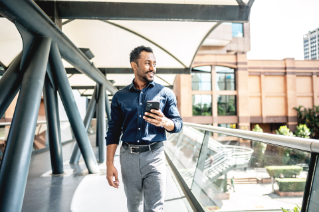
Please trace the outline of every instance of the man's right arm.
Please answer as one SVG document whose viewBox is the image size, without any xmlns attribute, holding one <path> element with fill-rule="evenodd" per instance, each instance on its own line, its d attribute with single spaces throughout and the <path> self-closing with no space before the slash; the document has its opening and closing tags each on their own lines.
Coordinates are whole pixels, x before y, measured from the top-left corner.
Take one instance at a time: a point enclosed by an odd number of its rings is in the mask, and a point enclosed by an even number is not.
<svg viewBox="0 0 319 212">
<path fill-rule="evenodd" d="M 117 188 L 119 187 L 119 183 L 118 174 L 117 170 L 114 165 L 114 158 L 115 152 L 117 148 L 118 145 L 116 144 L 111 144 L 107 146 L 107 164 L 106 162 L 107 170 L 107 178 L 109 185 L 114 187 Z M 113 178 L 114 176 L 115 180 L 113 182 Z"/>
<path fill-rule="evenodd" d="M 119 104 L 117 99 L 117 95 L 114 95 L 111 106 L 111 120 L 109 120 L 108 127 L 109 125 L 106 139 L 107 147 L 107 161 L 106 165 L 107 171 L 106 177 L 110 186 L 116 187 L 117 189 L 119 185 L 118 174 L 117 170 L 114 165 L 114 158 L 115 152 L 119 143 L 119 139 L 121 134 L 121 129 L 123 121 L 123 116 L 120 105 Z M 113 181 L 113 176 L 115 179 L 115 181 Z"/>
</svg>

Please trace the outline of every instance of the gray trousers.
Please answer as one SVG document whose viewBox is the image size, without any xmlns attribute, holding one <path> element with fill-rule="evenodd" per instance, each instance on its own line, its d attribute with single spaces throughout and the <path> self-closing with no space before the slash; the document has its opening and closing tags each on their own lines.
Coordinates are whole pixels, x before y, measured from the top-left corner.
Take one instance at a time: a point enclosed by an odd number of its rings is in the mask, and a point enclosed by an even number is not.
<svg viewBox="0 0 319 212">
<path fill-rule="evenodd" d="M 164 145 L 161 148 L 151 151 L 140 153 L 138 154 L 130 153 L 130 149 L 124 149 L 124 147 L 121 147 L 120 152 L 120 162 L 121 166 L 122 178 L 127 199 L 127 204 L 128 212 L 163 212 L 164 197 L 166 190 L 166 169 L 165 164 Z"/>
</svg>

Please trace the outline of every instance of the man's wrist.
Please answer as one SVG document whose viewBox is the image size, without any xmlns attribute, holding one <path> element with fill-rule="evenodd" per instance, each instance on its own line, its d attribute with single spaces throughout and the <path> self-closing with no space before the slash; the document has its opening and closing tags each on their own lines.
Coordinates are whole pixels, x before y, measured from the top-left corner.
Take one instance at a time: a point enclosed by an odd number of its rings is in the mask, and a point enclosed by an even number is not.
<svg viewBox="0 0 319 212">
<path fill-rule="evenodd" d="M 167 118 L 166 119 L 165 124 L 163 126 L 167 131 L 171 131 L 174 130 L 175 126 L 174 122 L 171 120 Z"/>
<path fill-rule="evenodd" d="M 109 161 L 107 161 L 106 166 L 113 166 L 114 165 L 112 160 L 110 163 Z"/>
</svg>

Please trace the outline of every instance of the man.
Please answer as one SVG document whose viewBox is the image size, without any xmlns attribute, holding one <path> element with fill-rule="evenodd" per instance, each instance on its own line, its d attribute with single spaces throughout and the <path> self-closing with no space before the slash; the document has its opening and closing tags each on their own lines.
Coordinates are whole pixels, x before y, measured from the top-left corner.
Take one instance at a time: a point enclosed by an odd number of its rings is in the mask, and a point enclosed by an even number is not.
<svg viewBox="0 0 319 212">
<path fill-rule="evenodd" d="M 166 139 L 166 131 L 173 133 L 180 132 L 183 123 L 176 106 L 176 99 L 174 93 L 168 88 L 154 82 L 154 76 L 156 72 L 156 59 L 151 48 L 143 46 L 140 46 L 131 51 L 130 58 L 131 66 L 134 71 L 135 78 L 132 83 L 115 94 L 112 100 L 111 109 L 111 118 L 106 138 L 107 144 L 107 178 L 109 185 L 118 188 L 119 184 L 118 173 L 113 164 L 115 151 L 118 145 L 121 134 L 123 132 L 121 139 L 123 142 L 120 151 L 120 160 L 123 184 L 127 199 L 128 212 L 155 212 L 163 211 L 164 196 L 166 189 L 166 173 L 164 149 L 163 143 Z M 146 101 L 160 101 L 160 106 L 159 110 L 152 110 L 151 113 L 145 113 L 145 107 Z M 146 117 L 146 115 L 154 118 L 154 119 Z"/>
</svg>

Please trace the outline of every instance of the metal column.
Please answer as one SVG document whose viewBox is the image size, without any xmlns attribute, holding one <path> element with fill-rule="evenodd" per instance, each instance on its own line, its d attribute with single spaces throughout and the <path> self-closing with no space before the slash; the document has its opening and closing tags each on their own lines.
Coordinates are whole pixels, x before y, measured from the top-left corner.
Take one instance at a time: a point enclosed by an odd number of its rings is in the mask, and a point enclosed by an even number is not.
<svg viewBox="0 0 319 212">
<path fill-rule="evenodd" d="M 14 60 L 6 71 L 2 77 L 0 81 L 0 91 L 1 89 L 0 96 L 0 116 L 1 118 L 9 106 L 19 90 L 22 80 L 23 76 L 23 72 L 20 68 L 20 64 L 22 56 L 21 52 Z"/>
<path fill-rule="evenodd" d="M 47 122 L 48 136 L 49 140 L 50 154 L 51 160 L 52 174 L 61 174 L 64 172 L 63 169 L 63 163 L 62 150 L 61 139 L 59 131 L 59 122 L 60 122 L 58 113 L 57 102 L 57 91 L 52 87 L 51 82 L 47 74 L 45 81 L 43 94 L 44 94 L 45 111 Z"/>
<path fill-rule="evenodd" d="M 98 125 L 98 130 L 97 134 L 99 143 L 99 163 L 101 163 L 105 162 L 106 158 L 106 144 L 105 140 L 106 132 L 106 126 L 105 107 L 106 109 L 105 102 L 105 98 L 106 88 L 104 84 L 100 84 L 99 89 L 98 111 L 97 123 Z"/>
<path fill-rule="evenodd" d="M 41 99 L 47 64 L 51 41 L 51 38 L 42 37 L 36 39 L 30 51 L 28 59 L 25 63 L 26 67 L 21 86 L 21 88 L 10 130 L 0 172 L 0 211 L 11 212 L 21 211 L 30 162 L 35 130 Z"/>
<path fill-rule="evenodd" d="M 97 87 L 95 87 L 94 92 L 88 106 L 87 110 L 86 115 L 83 122 L 86 130 L 86 133 L 88 129 L 92 120 L 93 115 L 95 110 L 96 104 L 96 98 Z M 81 155 L 81 153 L 77 143 L 76 143 L 74 147 L 70 161 L 71 164 L 75 164 L 78 163 Z"/>
<path fill-rule="evenodd" d="M 99 118 L 98 114 L 99 110 L 98 112 L 99 105 L 98 103 L 98 99 L 97 97 L 97 102 L 95 110 L 96 122 L 96 138 L 95 143 L 96 147 L 99 147 L 99 129 L 98 116 Z"/>
<path fill-rule="evenodd" d="M 94 153 L 84 126 L 73 95 L 65 70 L 63 66 L 60 54 L 56 43 L 52 43 L 51 47 L 50 56 L 50 63 L 52 66 L 52 70 L 53 74 L 57 80 L 59 93 L 66 112 L 73 131 L 75 137 L 82 154 L 84 160 L 88 169 L 89 173 L 99 173 L 99 169 Z"/>
<path fill-rule="evenodd" d="M 107 92 L 105 90 L 105 113 L 106 111 L 108 121 L 112 120 L 111 119 L 111 110 L 109 101 Z"/>
</svg>

